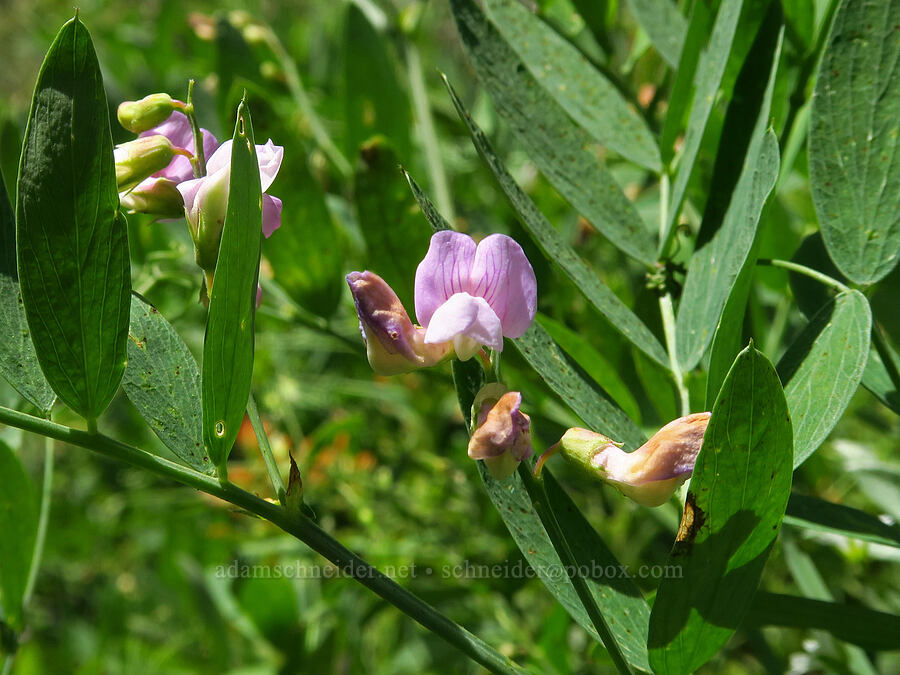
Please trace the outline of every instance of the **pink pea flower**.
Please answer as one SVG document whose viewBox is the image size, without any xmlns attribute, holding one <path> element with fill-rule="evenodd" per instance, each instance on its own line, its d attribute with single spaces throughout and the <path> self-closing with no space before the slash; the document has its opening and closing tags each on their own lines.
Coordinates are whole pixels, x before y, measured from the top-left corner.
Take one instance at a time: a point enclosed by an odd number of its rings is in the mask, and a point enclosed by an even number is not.
<svg viewBox="0 0 900 675">
<path fill-rule="evenodd" d="M 627 497 L 644 506 L 658 506 L 666 502 L 690 476 L 701 447 L 710 416 L 708 411 L 681 417 L 665 425 L 642 446 L 633 452 L 626 452 L 608 437 L 586 429 L 574 428 L 567 430 L 558 444 L 542 455 L 535 468 L 538 473 L 548 457 L 558 451 L 593 477 L 612 485 Z"/>
<path fill-rule="evenodd" d="M 186 216 L 197 250 L 197 262 L 203 269 L 214 269 L 220 237 L 226 214 L 231 167 L 231 155 L 232 141 L 228 140 L 221 144 L 207 161 L 207 176 L 184 181 L 177 186 L 184 200 Z M 257 145 L 256 150 L 260 173 L 262 192 L 266 191 L 272 184 L 280 168 L 283 157 L 283 146 L 275 146 L 270 138 L 265 145 Z M 263 193 L 263 233 L 267 238 L 281 225 L 282 201 L 277 198 Z"/>
<path fill-rule="evenodd" d="M 525 332 L 535 317 L 537 288 L 534 272 L 521 247 L 510 237 L 500 234 L 489 235 L 478 244 L 468 235 L 451 231 L 441 231 L 432 236 L 428 252 L 418 267 L 415 278 L 415 308 L 418 321 L 426 330 L 424 342 L 428 344 L 453 343 L 458 359 L 469 359 L 484 345 L 497 351 L 503 351 L 503 337 L 517 338 Z"/>
<path fill-rule="evenodd" d="M 476 396 L 473 406 L 477 416 L 475 429 L 468 444 L 468 454 L 471 459 L 484 460 L 486 467 L 494 478 L 498 480 L 504 479 L 513 473 L 520 462 L 530 457 L 533 453 L 530 429 L 530 417 L 521 411 L 522 397 L 521 393 L 514 391 L 507 392 L 501 384 L 494 383 L 484 386 Z"/>
</svg>

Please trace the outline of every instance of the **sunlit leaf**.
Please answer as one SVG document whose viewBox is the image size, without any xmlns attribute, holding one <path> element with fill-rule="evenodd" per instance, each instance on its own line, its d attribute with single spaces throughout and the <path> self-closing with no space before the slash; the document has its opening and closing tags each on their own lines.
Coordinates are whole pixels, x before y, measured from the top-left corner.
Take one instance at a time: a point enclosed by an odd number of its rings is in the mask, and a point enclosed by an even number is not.
<svg viewBox="0 0 900 675">
<path fill-rule="evenodd" d="M 204 344 L 201 384 L 203 438 L 208 457 L 217 468 L 223 467 L 237 436 L 249 398 L 254 356 L 254 334 L 255 308 L 262 228 L 261 186 L 250 113 L 243 102 L 238 109 L 232 149 L 228 205 L 222 233 L 214 281 L 212 285 Z"/>
<path fill-rule="evenodd" d="M 625 196 L 596 151 L 588 134 L 569 117 L 565 109 L 550 97 L 524 65 L 515 51 L 488 19 L 474 0 L 451 0 L 451 7 L 463 45 L 479 77 L 487 89 L 500 116 L 506 120 L 530 157 L 559 192 L 612 243 L 628 254 L 645 263 L 652 263 L 656 257 L 651 231 Z"/>
<path fill-rule="evenodd" d="M 799 466 L 819 447 L 842 415 L 861 381 L 868 357 L 871 326 L 871 314 L 866 297 L 854 289 L 840 294 L 817 314 L 789 348 L 779 363 L 779 372 L 784 382 L 795 434 L 794 447 L 794 467 Z"/>
<path fill-rule="evenodd" d="M 627 0 L 639 23 L 649 37 L 655 48 L 670 66 L 674 67 L 678 66 L 687 27 L 687 23 L 672 0 Z"/>
<path fill-rule="evenodd" d="M 869 284 L 886 276 L 900 260 L 900 156 L 897 151 L 900 121 L 900 74 L 896 66 L 900 53 L 900 1 L 869 2 L 843 0 L 836 14 L 820 66 L 811 107 L 809 141 L 809 170 L 812 195 L 825 243 L 833 260 L 847 277 L 856 283 Z"/>
<path fill-rule="evenodd" d="M 644 120 L 626 102 L 618 90 L 570 43 L 517 0 L 487 0 L 486 7 L 495 24 L 535 79 L 579 125 L 598 142 L 639 164 L 650 169 L 660 170 L 660 157 L 655 142 Z"/>
<path fill-rule="evenodd" d="M 727 642 L 749 608 L 784 514 L 790 491 L 792 471 L 792 437 L 791 422 L 781 384 L 772 364 L 751 345 L 738 356 L 718 395 L 693 472 L 681 525 L 667 564 L 682 566 L 682 577 L 662 579 L 651 615 L 649 636 L 650 664 L 659 673 L 691 673 L 701 666 Z"/>
</svg>

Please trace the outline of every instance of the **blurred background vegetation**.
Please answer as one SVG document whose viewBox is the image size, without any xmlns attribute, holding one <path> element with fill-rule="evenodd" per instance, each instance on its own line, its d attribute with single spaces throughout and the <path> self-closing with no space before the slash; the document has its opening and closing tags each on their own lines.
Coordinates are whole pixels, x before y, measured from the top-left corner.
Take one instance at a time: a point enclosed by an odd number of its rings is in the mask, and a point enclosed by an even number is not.
<svg viewBox="0 0 900 675">
<path fill-rule="evenodd" d="M 536 673 L 593 673 L 609 669 L 605 654 L 533 578 L 444 578 L 440 571 L 460 564 L 518 564 L 523 559 L 481 487 L 475 466 L 465 455 L 466 435 L 446 367 L 388 379 L 371 375 L 343 276 L 352 270 L 370 268 L 391 281 L 411 311 L 410 274 L 426 250 L 430 231 L 396 165 L 402 164 L 460 229 L 477 236 L 501 230 L 520 240 L 535 267 L 546 328 L 563 344 L 595 354 L 591 375 L 626 391 L 628 411 L 649 433 L 678 415 L 675 390 L 662 373 L 623 343 L 533 246 L 475 153 L 437 73 L 445 72 L 526 191 L 611 287 L 660 336 L 658 309 L 645 269 L 613 248 L 549 187 L 498 120 L 463 56 L 445 1 L 226 2 L 153 0 L 139 4 L 85 0 L 78 11 L 94 37 L 112 113 L 119 102 L 162 90 L 182 99 L 193 77 L 201 122 L 221 139 L 230 136 L 236 102 L 247 89 L 257 138 L 285 146 L 285 163 L 270 193 L 284 199 L 283 226 L 263 247 L 263 304 L 258 314 L 254 389 L 283 468 L 291 450 L 302 469 L 306 497 L 322 526 L 381 569 L 416 564 L 417 574 L 398 581 Z M 14 673 L 418 673 L 479 672 L 468 660 L 350 579 L 221 579 L 215 569 L 232 565 L 322 565 L 322 559 L 268 524 L 231 511 L 227 504 L 59 443 L 48 544 L 29 617 L 29 631 Z M 863 388 L 827 443 L 795 475 L 795 490 L 900 518 L 897 460 L 898 419 Z M 763 582 L 767 590 L 834 598 L 894 613 L 900 612 L 900 590 L 889 566 L 897 550 L 785 527 Z M 673 78 L 624 1 L 537 0 L 536 11 L 605 70 L 658 131 Z M 72 9 L 63 2 L 5 0 L 0 28 L 0 163 L 11 191 L 31 92 L 44 52 Z M 135 288 L 159 308 L 199 355 L 205 311 L 197 301 L 201 280 L 184 222 L 153 223 L 135 215 L 129 219 Z M 664 563 L 680 516 L 675 504 L 647 510 L 624 500 L 613 490 L 585 483 L 560 465 L 554 469 L 620 560 L 634 567 Z M 860 671 L 858 656 L 823 633 L 747 627 L 702 672 Z M 746 331 L 773 360 L 804 324 L 783 271 L 762 268 L 757 274 Z M 764 215 L 762 251 L 793 251 L 815 227 L 803 146 Z M 787 3 L 788 37 L 775 106 L 776 132 L 807 97 L 793 89 L 822 24 L 827 3 Z M 539 451 L 579 422 L 509 348 L 503 362 L 510 385 L 523 391 Z M 607 162 L 652 229 L 658 200 L 653 176 L 609 152 Z M 268 497 L 271 489 L 248 424 L 232 456 L 231 479 Z M 108 434 L 167 453 L 122 395 L 101 422 Z M 896 340 L 900 334 L 896 270 L 872 300 L 875 317 Z M 38 481 L 42 441 L 5 428 L 0 435 L 18 448 Z M 709 180 L 725 107 L 719 106 L 695 176 L 700 186 Z M 2 405 L 21 405 L 14 391 L 0 382 Z M 900 672 L 884 654 L 873 666 L 880 672 Z M 56 418 L 74 426 L 81 422 L 60 406 Z M 699 376 L 689 383 L 702 401 L 704 384 Z M 113 123 L 117 143 L 131 136 Z M 650 595 L 655 581 L 637 580 Z"/>
</svg>

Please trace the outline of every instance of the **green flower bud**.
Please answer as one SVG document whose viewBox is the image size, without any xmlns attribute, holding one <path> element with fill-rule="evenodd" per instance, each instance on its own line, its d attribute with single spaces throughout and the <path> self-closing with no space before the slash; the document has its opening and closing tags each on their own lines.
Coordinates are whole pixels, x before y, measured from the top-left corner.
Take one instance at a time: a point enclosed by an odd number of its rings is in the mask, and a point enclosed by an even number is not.
<svg viewBox="0 0 900 675">
<path fill-rule="evenodd" d="M 120 191 L 128 190 L 152 175 L 168 166 L 176 154 L 184 154 L 188 151 L 178 150 L 168 138 L 162 135 L 154 135 L 139 138 L 117 146 L 115 150 L 116 174 L 118 187 Z"/>
<path fill-rule="evenodd" d="M 162 93 L 148 95 L 139 101 L 127 101 L 120 104 L 117 113 L 120 124 L 126 129 L 135 133 L 142 133 L 166 121 L 174 110 L 184 108 L 184 104 L 171 98 L 168 94 Z"/>
</svg>

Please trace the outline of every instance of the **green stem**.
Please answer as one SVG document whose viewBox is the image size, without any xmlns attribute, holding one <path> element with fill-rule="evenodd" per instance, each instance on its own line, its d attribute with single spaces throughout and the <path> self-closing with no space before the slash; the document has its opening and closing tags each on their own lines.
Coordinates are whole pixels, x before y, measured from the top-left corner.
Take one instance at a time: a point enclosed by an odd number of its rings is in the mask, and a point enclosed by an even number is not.
<svg viewBox="0 0 900 675">
<path fill-rule="evenodd" d="M 449 185 L 440 152 L 440 147 L 427 94 L 426 85 L 419 52 L 416 46 L 411 41 L 406 48 L 407 70 L 415 113 L 418 120 L 429 174 L 438 210 L 450 223 L 454 223 L 455 217 Z"/>
<path fill-rule="evenodd" d="M 680 399 L 681 415 L 690 415 L 690 404 L 689 393 L 685 384 L 685 378 L 677 359 L 676 346 L 676 323 L 671 295 L 667 292 L 659 298 L 659 302 L 667 349 L 670 363 L 670 367 Z"/>
<path fill-rule="evenodd" d="M 265 463 L 274 489 L 280 503 L 283 505 L 286 492 L 286 490 L 283 480 L 273 455 L 270 443 L 261 420 L 259 414 L 255 399 L 251 393 L 248 400 L 247 413 L 258 442 L 259 448 Z"/>
<path fill-rule="evenodd" d="M 206 176 L 206 160 L 202 132 L 199 127 L 196 117 L 193 102 L 194 79 L 189 79 L 188 90 L 186 104 L 184 111 L 190 124 L 195 150 L 192 162 L 195 178 L 201 178 Z"/>
<path fill-rule="evenodd" d="M 544 486 L 543 478 L 534 476 L 527 462 L 521 462 L 519 466 L 519 472 L 529 496 L 547 533 L 565 568 L 572 571 L 570 579 L 582 604 L 585 608 L 601 640 L 608 651 L 619 673 L 628 674 L 632 672 L 595 601 L 585 579 L 580 575 L 578 563 L 549 503 Z"/>
<path fill-rule="evenodd" d="M 897 391 L 900 391 L 900 372 L 894 359 L 892 351 L 883 334 L 879 325 L 873 320 L 872 329 L 872 340 L 876 350 L 878 353 L 889 376 Z"/>
<path fill-rule="evenodd" d="M 291 513 L 230 483 L 221 483 L 215 478 L 99 434 L 92 434 L 0 406 L 0 423 L 56 439 L 135 466 L 217 497 L 267 520 L 304 543 L 338 567 L 341 571 L 365 586 L 492 672 L 521 674 L 527 672 L 512 661 L 374 568 L 346 548 L 302 514 Z"/>
<path fill-rule="evenodd" d="M 32 595 L 42 559 L 48 524 L 51 503 L 54 466 L 54 455 L 52 442 L 46 436 L 44 440 L 45 447 L 44 472 L 43 476 L 40 507 L 38 523 L 32 558 L 23 598 L 23 607 L 27 606 Z"/>
<path fill-rule="evenodd" d="M 833 288 L 840 292 L 849 292 L 851 289 L 839 281 L 814 269 L 793 262 L 777 259 L 761 258 L 757 260 L 757 264 L 783 268 L 807 276 Z"/>
</svg>

